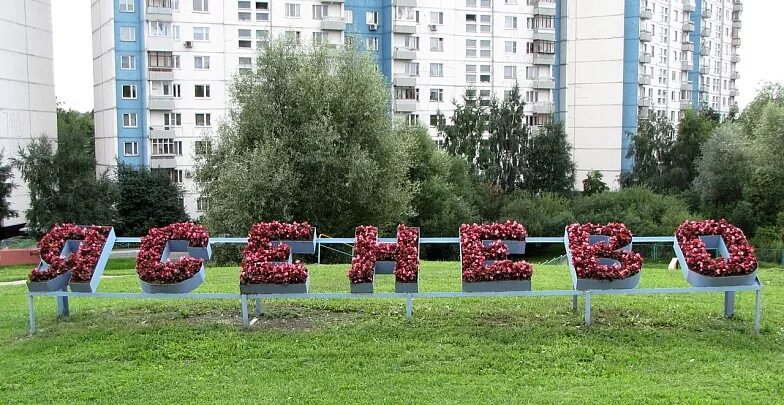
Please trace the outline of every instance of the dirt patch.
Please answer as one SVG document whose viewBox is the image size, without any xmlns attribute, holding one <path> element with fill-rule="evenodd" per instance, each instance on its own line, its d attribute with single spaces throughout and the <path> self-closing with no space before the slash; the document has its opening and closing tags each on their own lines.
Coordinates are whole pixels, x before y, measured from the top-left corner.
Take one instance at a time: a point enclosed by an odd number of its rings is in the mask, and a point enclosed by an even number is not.
<svg viewBox="0 0 784 405">
<path fill-rule="evenodd" d="M 322 309 L 303 307 L 287 304 L 275 304 L 265 306 L 261 315 L 251 326 L 251 330 L 264 330 L 307 331 L 323 329 L 337 326 L 354 321 L 362 315 L 356 312 L 334 311 L 326 309 Z M 255 315 L 252 304 L 249 309 L 251 321 Z"/>
</svg>

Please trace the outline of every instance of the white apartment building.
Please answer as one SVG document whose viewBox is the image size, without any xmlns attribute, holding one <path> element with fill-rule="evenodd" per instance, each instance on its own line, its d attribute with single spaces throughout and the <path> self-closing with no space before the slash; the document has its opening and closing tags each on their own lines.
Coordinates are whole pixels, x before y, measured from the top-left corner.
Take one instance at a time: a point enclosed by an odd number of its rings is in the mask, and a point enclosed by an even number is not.
<svg viewBox="0 0 784 405">
<path fill-rule="evenodd" d="M 184 188 L 186 211 L 195 218 L 207 208 L 208 200 L 199 195 L 192 178 L 194 156 L 210 149 L 202 139 L 213 134 L 227 110 L 227 87 L 235 73 L 252 65 L 258 42 L 271 36 L 292 35 L 302 42 L 323 41 L 337 45 L 355 37 L 376 54 L 380 70 L 389 81 L 393 113 L 429 127 L 436 141 L 438 113 L 450 118 L 454 100 L 462 101 L 463 94 L 480 105 L 489 103 L 491 97 L 503 98 L 516 82 L 524 95 L 527 124 L 534 126 L 548 123 L 553 117 L 565 123 L 578 165 L 578 181 L 590 170 L 599 169 L 611 180 L 632 166 L 625 156 L 627 132 L 635 132 L 637 120 L 658 112 L 676 120 L 684 107 L 712 107 L 725 115 L 734 104 L 738 38 L 742 5 L 738 0 L 594 0 L 282 0 L 92 0 L 96 127 L 96 153 L 99 166 L 114 166 L 117 161 L 169 170 L 172 178 Z"/>
<path fill-rule="evenodd" d="M 3 10 L 0 16 L 0 62 L 0 150 L 4 151 L 5 164 L 10 156 L 15 156 L 20 146 L 24 147 L 34 138 L 44 134 L 55 138 L 57 134 L 56 104 L 54 88 L 52 25 L 50 0 L 17 0 L 3 2 Z M 16 170 L 13 181 L 17 186 L 10 198 L 11 208 L 19 212 L 17 217 L 0 221 L 0 228 L 10 231 L 25 224 L 25 211 L 29 206 L 29 191 Z"/>
</svg>

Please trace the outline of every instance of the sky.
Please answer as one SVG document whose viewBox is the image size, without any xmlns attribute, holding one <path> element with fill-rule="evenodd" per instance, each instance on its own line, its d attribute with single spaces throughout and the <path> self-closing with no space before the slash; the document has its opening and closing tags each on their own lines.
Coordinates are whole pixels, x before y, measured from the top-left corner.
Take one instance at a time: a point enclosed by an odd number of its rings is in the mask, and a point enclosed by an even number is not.
<svg viewBox="0 0 784 405">
<path fill-rule="evenodd" d="M 82 111 L 91 111 L 93 107 L 92 52 L 90 0 L 52 0 L 54 44 L 55 91 L 58 102 L 63 103 L 64 107 Z M 742 45 L 739 51 L 741 62 L 739 66 L 740 78 L 737 82 L 740 94 L 738 102 L 741 109 L 753 99 L 761 81 L 775 81 L 784 82 L 784 52 L 777 51 L 776 27 L 781 23 L 781 17 L 784 13 L 784 1 L 762 0 L 746 0 L 744 4 L 741 33 Z"/>
</svg>

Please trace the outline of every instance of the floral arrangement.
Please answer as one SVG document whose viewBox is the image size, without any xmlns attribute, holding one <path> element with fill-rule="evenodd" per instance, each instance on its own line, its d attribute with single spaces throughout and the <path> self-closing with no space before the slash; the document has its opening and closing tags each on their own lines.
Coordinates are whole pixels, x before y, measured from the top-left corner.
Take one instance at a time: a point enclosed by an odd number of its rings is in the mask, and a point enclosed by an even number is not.
<svg viewBox="0 0 784 405">
<path fill-rule="evenodd" d="M 530 280 L 533 272 L 533 266 L 525 261 L 514 261 L 507 259 L 508 249 L 501 239 L 510 239 L 523 240 L 527 235 L 525 228 L 517 222 L 508 221 L 503 224 L 462 224 L 460 228 L 460 241 L 462 253 L 462 266 L 463 282 L 480 282 L 518 280 Z M 494 240 L 487 246 L 483 245 L 483 240 Z"/>
<path fill-rule="evenodd" d="M 418 281 L 419 261 L 419 228 L 413 228 L 400 224 L 397 229 L 397 243 L 377 243 L 378 229 L 373 226 L 361 226 L 356 229 L 355 237 L 354 254 L 348 276 L 353 284 L 373 282 L 375 262 L 380 260 L 396 262 L 394 273 L 398 282 L 405 283 L 414 283 Z"/>
<path fill-rule="evenodd" d="M 171 224 L 165 227 L 150 229 L 147 235 L 142 238 L 137 260 L 136 270 L 141 280 L 148 283 L 169 284 L 178 283 L 189 279 L 201 270 L 205 260 L 188 256 L 172 261 L 161 262 L 162 255 L 168 241 L 173 240 L 188 240 L 191 247 L 207 247 L 209 236 L 205 227 L 188 222 Z"/>
<path fill-rule="evenodd" d="M 33 269 L 28 276 L 29 280 L 35 282 L 44 282 L 52 279 L 72 269 L 71 281 L 76 282 L 90 282 L 111 229 L 110 227 L 94 226 L 80 226 L 72 224 L 60 224 L 54 226 L 51 231 L 44 236 L 39 243 L 41 259 L 50 266 L 45 270 Z M 74 252 L 65 258 L 59 257 L 67 240 L 81 240 L 78 250 Z"/>
<path fill-rule="evenodd" d="M 245 250 L 241 266 L 240 284 L 301 284 L 307 282 L 308 272 L 304 264 L 298 260 L 293 263 L 287 263 L 291 253 L 291 248 L 284 244 L 273 244 L 271 240 L 306 240 L 312 238 L 313 229 L 308 223 L 283 223 L 275 221 L 267 223 L 258 223 L 253 226 L 248 238 L 248 244 Z"/>
<path fill-rule="evenodd" d="M 630 277 L 640 272 L 643 262 L 643 258 L 639 253 L 621 250 L 632 242 L 633 235 L 623 223 L 609 223 L 605 225 L 575 223 L 567 226 L 566 231 L 573 265 L 578 278 L 583 279 L 610 280 L 618 280 Z M 609 240 L 591 244 L 589 237 L 593 235 L 601 235 L 608 236 Z M 617 260 L 620 264 L 612 265 L 602 265 L 597 262 L 601 258 L 607 258 Z"/>
<path fill-rule="evenodd" d="M 722 220 L 686 221 L 676 229 L 675 236 L 678 244 L 684 255 L 687 264 L 690 270 L 702 275 L 714 277 L 735 276 L 752 274 L 757 269 L 757 261 L 754 249 L 748 242 L 742 230 Z M 711 236 L 717 235 L 722 237 L 729 253 L 729 258 L 713 258 L 706 248 L 705 244 L 699 236 Z"/>
</svg>

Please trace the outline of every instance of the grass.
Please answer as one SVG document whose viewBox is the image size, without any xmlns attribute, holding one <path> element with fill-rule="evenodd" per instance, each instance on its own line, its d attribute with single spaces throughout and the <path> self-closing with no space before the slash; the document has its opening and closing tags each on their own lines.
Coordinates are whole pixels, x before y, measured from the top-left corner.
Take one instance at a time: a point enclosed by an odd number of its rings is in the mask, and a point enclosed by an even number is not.
<svg viewBox="0 0 784 405">
<path fill-rule="evenodd" d="M 585 329 L 580 313 L 571 312 L 570 298 L 415 299 L 413 321 L 406 322 L 404 300 L 305 300 L 265 301 L 263 318 L 248 330 L 241 327 L 239 301 L 195 301 L 71 299 L 71 317 L 63 322 L 55 319 L 53 299 L 37 298 L 36 309 L 39 331 L 35 336 L 28 336 L 24 285 L 0 288 L 0 402 L 156 402 L 377 403 L 610 402 L 715 402 L 772 403 L 784 397 L 784 271 L 767 268 L 759 271 L 764 284 L 763 330 L 759 336 L 753 334 L 753 293 L 739 293 L 734 319 L 722 319 L 723 297 L 719 294 L 593 297 L 594 325 Z M 421 271 L 421 291 L 459 291 L 460 283 L 458 263 L 425 262 Z M 310 266 L 312 291 L 347 291 L 346 265 Z M 102 280 L 101 291 L 140 291 L 130 261 L 112 262 L 106 274 L 121 276 Z M 571 280 L 564 266 L 535 266 L 533 289 L 568 289 Z M 197 292 L 237 292 L 238 268 L 208 268 L 208 280 Z M 655 268 L 644 270 L 641 287 L 686 286 L 679 272 Z M 380 276 L 376 290 L 393 291 L 393 276 Z"/>
</svg>

